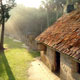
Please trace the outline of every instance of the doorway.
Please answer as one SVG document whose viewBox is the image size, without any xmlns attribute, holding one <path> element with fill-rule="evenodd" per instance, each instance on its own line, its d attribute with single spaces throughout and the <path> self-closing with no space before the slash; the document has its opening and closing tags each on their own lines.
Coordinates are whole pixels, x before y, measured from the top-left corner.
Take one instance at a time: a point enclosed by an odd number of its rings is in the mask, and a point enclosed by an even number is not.
<svg viewBox="0 0 80 80">
<path fill-rule="evenodd" d="M 56 73 L 60 74 L 60 53 L 56 51 Z"/>
</svg>

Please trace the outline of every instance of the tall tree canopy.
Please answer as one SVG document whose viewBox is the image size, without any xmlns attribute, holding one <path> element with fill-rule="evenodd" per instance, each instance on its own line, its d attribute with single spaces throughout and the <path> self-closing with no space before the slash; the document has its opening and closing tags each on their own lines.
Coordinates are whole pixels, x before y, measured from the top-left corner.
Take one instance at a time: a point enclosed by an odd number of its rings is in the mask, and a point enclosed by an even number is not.
<svg viewBox="0 0 80 80">
<path fill-rule="evenodd" d="M 42 8 L 43 6 L 46 10 L 47 14 L 47 26 L 49 26 L 54 22 L 61 16 L 62 16 L 65 11 L 66 13 L 66 8 L 68 4 L 75 4 L 76 2 L 80 2 L 80 0 L 42 0 Z"/>
<path fill-rule="evenodd" d="M 15 4 L 14 0 L 0 0 L 0 23 L 2 26 L 1 25 L 2 28 L 1 35 L 0 48 L 1 49 L 3 49 L 4 36 L 5 24 L 5 23 L 9 18 L 10 17 L 9 12 L 15 5 Z"/>
</svg>

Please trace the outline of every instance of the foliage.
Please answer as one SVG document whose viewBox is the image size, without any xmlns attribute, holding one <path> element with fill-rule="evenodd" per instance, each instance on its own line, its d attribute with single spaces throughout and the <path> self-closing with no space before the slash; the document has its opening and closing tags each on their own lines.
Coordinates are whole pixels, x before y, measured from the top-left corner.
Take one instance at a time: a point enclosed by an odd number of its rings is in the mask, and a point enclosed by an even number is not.
<svg viewBox="0 0 80 80">
<path fill-rule="evenodd" d="M 1 0 L 0 3 L 0 23 L 2 26 L 1 35 L 0 46 L 0 50 L 4 50 L 3 44 L 4 42 L 4 35 L 5 27 L 5 23 L 9 18 L 10 17 L 9 12 L 11 8 L 12 10 L 12 6 L 13 8 L 15 4 L 14 5 L 14 0 Z"/>
<path fill-rule="evenodd" d="M 6 24 L 6 30 L 8 34 L 9 34 L 9 33 L 14 35 L 15 36 L 19 37 L 20 38 L 25 36 L 26 38 L 26 35 L 30 35 L 30 34 L 38 36 L 36 35 L 38 35 L 45 30 L 47 26 L 46 27 L 47 21 L 46 13 L 45 9 L 41 8 L 39 9 L 31 8 L 27 8 L 21 5 L 19 5 L 16 7 L 12 10 L 11 9 L 10 15 L 11 13 L 11 18 L 9 20 Z"/>
<path fill-rule="evenodd" d="M 6 22 L 9 18 L 10 17 L 9 12 L 15 6 L 15 3 L 14 0 L 2 0 L 2 2 L 0 2 L 0 6 L 2 7 L 0 8 L 0 23 L 2 23 L 3 20 L 3 18 L 5 19 Z M 4 15 L 4 18 L 3 15 Z M 4 13 L 4 14 L 3 14 Z"/>
<path fill-rule="evenodd" d="M 68 3 L 70 4 L 70 2 L 68 1 L 72 1 L 70 0 L 43 0 L 42 3 L 42 4 L 39 9 L 31 8 L 27 8 L 22 5 L 20 5 L 16 6 L 13 10 L 12 9 L 10 13 L 11 15 L 11 16 L 7 23 L 6 24 L 6 34 L 10 34 L 9 35 L 14 37 L 15 38 L 22 40 L 25 42 L 28 42 L 25 40 L 29 39 L 27 37 L 27 35 L 35 35 L 35 37 L 37 36 L 42 32 L 48 27 L 52 25 L 56 20 L 64 14 L 66 13 L 66 8 Z M 73 0 L 75 2 L 80 0 Z"/>
<path fill-rule="evenodd" d="M 63 8 L 62 3 L 58 2 L 60 1 L 54 0 L 45 0 L 47 1 L 42 1 L 42 5 L 43 5 L 47 12 L 47 26 L 53 25 L 51 24 L 56 21 L 62 14 L 63 12 Z"/>
<path fill-rule="evenodd" d="M 42 3 L 42 8 L 44 5 L 44 7 L 47 11 L 47 24 L 48 26 L 52 25 L 52 22 L 54 22 L 60 17 L 63 15 L 65 7 L 67 7 L 68 4 L 75 4 L 76 2 L 80 2 L 80 0 L 43 0 Z M 54 14 L 54 15 L 53 16 L 53 14 Z M 56 17 L 55 18 L 55 16 L 56 16 Z"/>
</svg>

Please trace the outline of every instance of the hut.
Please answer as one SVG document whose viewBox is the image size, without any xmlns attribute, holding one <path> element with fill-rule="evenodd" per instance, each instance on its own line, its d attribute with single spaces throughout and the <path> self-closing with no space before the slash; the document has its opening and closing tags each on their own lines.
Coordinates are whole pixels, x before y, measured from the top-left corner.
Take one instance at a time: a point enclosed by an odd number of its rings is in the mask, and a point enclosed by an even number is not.
<svg viewBox="0 0 80 80">
<path fill-rule="evenodd" d="M 60 76 L 59 76 L 61 80 L 80 80 L 80 10 L 74 10 L 76 11 L 72 11 L 71 13 L 68 13 L 64 15 L 60 18 L 51 26 L 38 36 L 36 39 L 38 45 L 38 49 L 40 52 L 41 56 L 41 60 L 48 66 L 51 71 L 55 73 L 57 72 Z"/>
</svg>

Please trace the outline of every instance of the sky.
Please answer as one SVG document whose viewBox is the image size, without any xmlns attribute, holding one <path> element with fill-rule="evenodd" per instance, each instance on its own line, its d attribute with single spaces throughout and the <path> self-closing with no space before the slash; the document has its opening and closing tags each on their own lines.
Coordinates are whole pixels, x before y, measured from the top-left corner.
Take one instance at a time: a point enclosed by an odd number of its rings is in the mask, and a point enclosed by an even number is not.
<svg viewBox="0 0 80 80">
<path fill-rule="evenodd" d="M 40 5 L 42 0 L 15 0 L 17 4 L 22 4 L 28 7 L 33 7 L 38 8 Z"/>
</svg>

